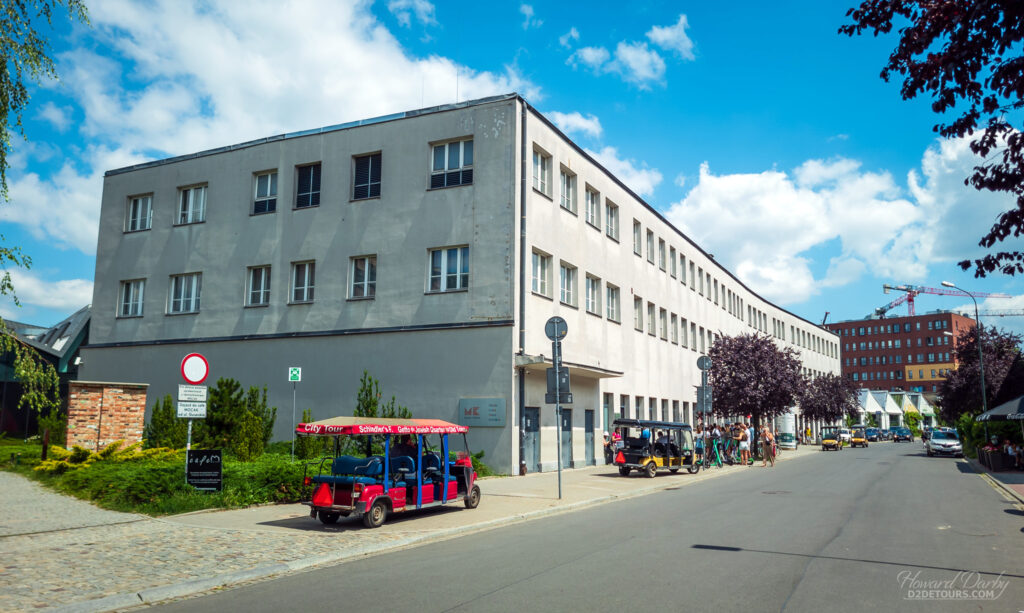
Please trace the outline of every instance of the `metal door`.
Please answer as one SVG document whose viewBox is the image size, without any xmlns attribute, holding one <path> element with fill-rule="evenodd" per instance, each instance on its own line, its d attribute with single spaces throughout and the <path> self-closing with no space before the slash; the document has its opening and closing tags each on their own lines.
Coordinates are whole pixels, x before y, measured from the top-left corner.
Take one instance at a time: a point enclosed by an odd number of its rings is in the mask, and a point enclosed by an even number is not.
<svg viewBox="0 0 1024 613">
<path fill-rule="evenodd" d="M 540 409 L 536 407 L 526 407 L 524 414 L 525 427 L 524 434 L 524 461 L 529 472 L 540 472 Z"/>
<path fill-rule="evenodd" d="M 594 433 L 594 410 L 585 410 L 585 449 L 586 465 L 591 466 L 596 465 Z"/>
<path fill-rule="evenodd" d="M 563 468 L 571 468 L 573 455 L 572 450 L 572 409 L 562 408 L 561 422 L 561 450 L 562 458 L 561 460 Z"/>
</svg>

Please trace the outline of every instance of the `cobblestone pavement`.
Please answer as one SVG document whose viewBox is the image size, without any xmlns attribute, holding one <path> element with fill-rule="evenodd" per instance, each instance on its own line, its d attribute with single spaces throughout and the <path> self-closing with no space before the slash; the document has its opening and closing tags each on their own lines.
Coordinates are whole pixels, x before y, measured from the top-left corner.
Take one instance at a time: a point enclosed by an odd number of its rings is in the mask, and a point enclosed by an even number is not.
<svg viewBox="0 0 1024 613">
<path fill-rule="evenodd" d="M 359 519 L 347 518 L 330 527 L 310 518 L 302 505 L 277 505 L 230 511 L 199 513 L 156 519 L 139 515 L 106 511 L 75 499 L 56 494 L 18 475 L 0 473 L 0 611 L 63 609 L 71 611 L 97 611 L 118 610 L 213 589 L 219 586 L 290 572 L 318 564 L 326 564 L 558 512 L 695 483 L 734 471 L 763 469 L 737 467 L 703 471 L 698 475 L 660 475 L 655 479 L 619 477 L 614 467 L 598 466 L 563 472 L 564 497 L 558 499 L 555 473 L 482 480 L 483 502 L 477 510 L 465 511 L 461 507 L 396 515 L 378 530 L 362 529 Z M 782 460 L 811 454 L 813 450 L 783 453 Z"/>
</svg>

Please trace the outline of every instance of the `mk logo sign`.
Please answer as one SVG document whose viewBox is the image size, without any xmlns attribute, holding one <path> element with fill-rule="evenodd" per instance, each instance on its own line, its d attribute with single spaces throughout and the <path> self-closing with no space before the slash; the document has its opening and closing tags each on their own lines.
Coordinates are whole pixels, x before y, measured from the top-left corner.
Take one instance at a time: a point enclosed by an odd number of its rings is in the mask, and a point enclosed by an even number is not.
<svg viewBox="0 0 1024 613">
<path fill-rule="evenodd" d="M 464 416 L 470 417 L 468 416 L 478 417 L 480 416 L 479 407 L 474 405 L 473 407 L 469 407 L 464 410 Z"/>
</svg>

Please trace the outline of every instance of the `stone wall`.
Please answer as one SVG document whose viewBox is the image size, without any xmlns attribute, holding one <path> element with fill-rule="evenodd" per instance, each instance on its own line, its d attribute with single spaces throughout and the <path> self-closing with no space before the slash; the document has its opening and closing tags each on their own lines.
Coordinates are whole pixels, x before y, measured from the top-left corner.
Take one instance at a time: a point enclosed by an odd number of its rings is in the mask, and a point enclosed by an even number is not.
<svg viewBox="0 0 1024 613">
<path fill-rule="evenodd" d="M 78 445 L 96 452 L 115 440 L 124 440 L 129 444 L 142 441 L 148 384 L 113 383 L 72 381 L 69 386 L 68 427 L 67 442 L 68 448 Z"/>
</svg>

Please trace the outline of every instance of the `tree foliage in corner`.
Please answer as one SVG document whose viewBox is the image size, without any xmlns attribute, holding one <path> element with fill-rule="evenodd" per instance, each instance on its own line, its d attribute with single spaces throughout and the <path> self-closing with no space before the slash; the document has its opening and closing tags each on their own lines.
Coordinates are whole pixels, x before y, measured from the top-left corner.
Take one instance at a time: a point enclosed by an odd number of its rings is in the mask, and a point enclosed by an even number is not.
<svg viewBox="0 0 1024 613">
<path fill-rule="evenodd" d="M 1024 4 L 1017 0 L 864 0 L 859 6 L 848 11 L 847 16 L 854 22 L 840 27 L 840 34 L 855 36 L 867 30 L 876 35 L 890 33 L 897 22 L 907 22 L 899 31 L 899 42 L 880 75 L 886 81 L 898 74 L 903 77 L 902 96 L 905 101 L 923 94 L 932 96 L 932 110 L 939 114 L 952 113 L 949 119 L 934 126 L 934 130 L 946 138 L 974 137 L 969 146 L 983 161 L 964 182 L 978 189 L 1011 194 L 1016 200 L 1016 207 L 1001 214 L 988 233 L 980 241 L 980 246 L 990 250 L 1003 240 L 1024 235 L 1024 139 L 1020 111 L 1024 104 L 1024 57 L 1021 44 L 1024 39 Z M 998 271 L 1011 275 L 1024 272 L 1024 253 L 1017 251 L 996 251 L 979 259 L 959 261 L 960 268 L 967 270 L 973 266 L 976 278 Z"/>
<path fill-rule="evenodd" d="M 800 411 L 803 416 L 812 419 L 817 419 L 827 423 L 833 423 L 844 417 L 851 417 L 857 414 L 859 405 L 857 399 L 858 392 L 856 387 L 850 379 L 831 373 L 818 376 L 808 381 L 804 390 L 800 397 Z"/>
<path fill-rule="evenodd" d="M 758 423 L 784 413 L 797 402 L 804 385 L 800 361 L 795 350 L 791 347 L 779 348 L 769 335 L 759 333 L 732 336 L 723 336 L 714 343 L 709 353 L 712 363 L 709 380 L 713 388 L 713 412 L 718 415 L 750 415 Z"/>
<path fill-rule="evenodd" d="M 382 396 L 380 382 L 365 370 L 360 380 L 360 388 L 357 394 L 357 404 L 353 414 L 357 417 L 399 418 L 406 419 L 413 417 L 407 407 L 397 404 L 394 394 L 388 403 L 384 404 L 380 403 Z"/>
<path fill-rule="evenodd" d="M 277 408 L 268 406 L 266 388 L 250 387 L 246 393 L 238 381 L 228 378 L 220 378 L 209 393 L 207 417 L 193 425 L 193 438 L 196 448 L 218 448 L 230 450 L 242 461 L 249 461 L 262 454 L 272 434 Z"/>
<path fill-rule="evenodd" d="M 187 436 L 187 420 L 178 418 L 172 397 L 168 394 L 162 399 L 158 399 L 154 405 L 151 413 L 149 422 L 145 425 L 143 436 L 145 448 L 160 448 L 181 449 L 186 446 Z"/>
<path fill-rule="evenodd" d="M 955 423 L 962 414 L 978 415 L 982 410 L 978 342 L 978 329 L 974 327 L 959 336 L 953 351 L 954 362 L 958 365 L 939 386 L 940 404 L 940 416 L 945 423 Z M 993 408 L 1005 384 L 1017 382 L 1007 380 L 1011 370 L 1021 358 L 1020 346 L 1023 339 L 1021 335 L 986 326 L 982 335 L 982 351 L 984 359 L 985 398 L 989 408 Z"/>
</svg>

